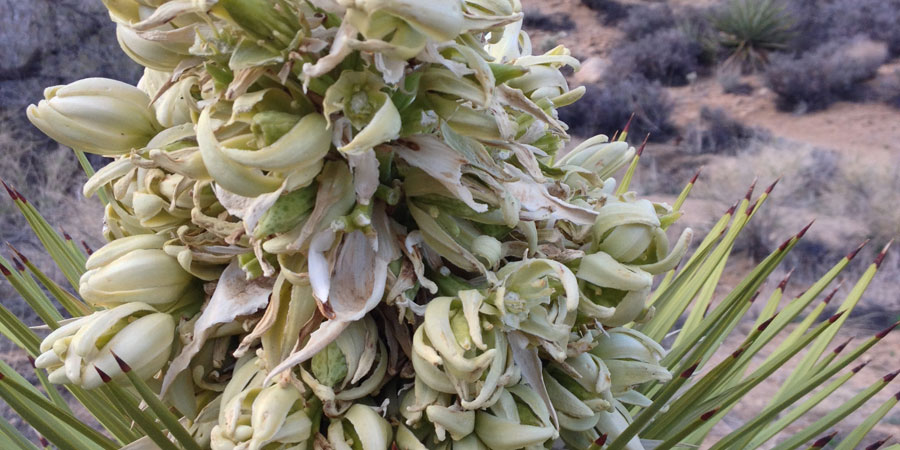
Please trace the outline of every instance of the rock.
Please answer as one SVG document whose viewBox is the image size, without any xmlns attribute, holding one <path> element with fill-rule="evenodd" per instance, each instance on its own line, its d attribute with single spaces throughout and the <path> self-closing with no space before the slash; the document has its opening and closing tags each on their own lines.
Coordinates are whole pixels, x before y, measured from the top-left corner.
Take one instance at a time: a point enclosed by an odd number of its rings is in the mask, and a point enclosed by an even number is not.
<svg viewBox="0 0 900 450">
<path fill-rule="evenodd" d="M 139 66 L 131 61 L 119 48 L 115 35 L 115 27 L 99 0 L 0 0 L 0 38 L 0 76 L 0 117 L 12 121 L 13 131 L 30 132 L 31 127 L 24 115 L 24 107 L 43 98 L 42 92 L 45 87 L 72 82 L 78 79 L 93 76 L 109 77 L 132 83 L 137 81 L 141 72 Z"/>
<path fill-rule="evenodd" d="M 610 64 L 608 59 L 596 56 L 592 56 L 583 61 L 582 64 L 581 69 L 573 75 L 572 79 L 577 84 L 592 84 L 600 81 L 603 77 Z"/>
</svg>

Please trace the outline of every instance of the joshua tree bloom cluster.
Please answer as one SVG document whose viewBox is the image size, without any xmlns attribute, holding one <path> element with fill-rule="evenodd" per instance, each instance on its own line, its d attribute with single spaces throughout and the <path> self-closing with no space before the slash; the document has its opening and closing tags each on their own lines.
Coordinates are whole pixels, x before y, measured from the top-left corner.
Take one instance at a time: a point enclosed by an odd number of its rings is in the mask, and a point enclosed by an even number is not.
<svg viewBox="0 0 900 450">
<path fill-rule="evenodd" d="M 692 231 L 668 236 L 684 197 L 673 206 L 641 198 L 627 189 L 640 152 L 626 143 L 627 127 L 611 140 L 602 134 L 566 150 L 569 137 L 556 112 L 579 99 L 585 90 L 568 86 L 564 72 L 580 65 L 563 46 L 535 56 L 516 0 L 105 0 L 123 51 L 146 68 L 137 86 L 97 77 L 46 89 L 44 100 L 28 109 L 29 119 L 50 137 L 74 149 L 111 158 L 85 183 L 84 194 L 103 200 L 106 245 L 91 254 L 77 274 L 80 299 L 70 298 L 73 319 L 58 322 L 40 344 L 35 363 L 49 381 L 86 393 L 132 382 L 154 414 L 142 440 L 164 448 L 172 437 L 185 448 L 238 449 L 541 449 L 559 443 L 581 450 L 624 434 L 618 448 L 642 448 L 640 437 L 629 429 L 635 410 L 657 404 L 638 387 L 659 386 L 689 377 L 658 343 L 683 310 L 668 311 L 662 325 L 639 327 L 655 317 L 654 276 L 667 273 L 668 284 L 691 243 Z M 746 221 L 758 205 L 748 195 L 736 217 Z M 163 439 L 151 423 L 168 423 L 179 418 Z M 722 315 L 715 324 L 727 324 L 737 316 Z M 703 255 L 688 263 L 697 271 Z M 698 339 L 697 349 L 716 342 Z"/>
</svg>

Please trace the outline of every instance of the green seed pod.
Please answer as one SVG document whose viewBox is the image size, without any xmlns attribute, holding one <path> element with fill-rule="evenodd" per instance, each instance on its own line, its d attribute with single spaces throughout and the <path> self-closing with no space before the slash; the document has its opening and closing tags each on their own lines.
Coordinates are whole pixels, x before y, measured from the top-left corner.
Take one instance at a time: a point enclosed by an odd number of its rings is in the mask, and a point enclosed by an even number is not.
<svg viewBox="0 0 900 450">
<path fill-rule="evenodd" d="M 314 183 L 309 186 L 300 189 L 280 196 L 260 219 L 253 233 L 254 237 L 261 239 L 274 234 L 286 233 L 301 225 L 309 216 L 315 205 L 317 190 L 317 185 Z"/>
<path fill-rule="evenodd" d="M 377 392 L 384 383 L 388 365 L 387 349 L 378 334 L 378 329 L 374 320 L 368 315 L 361 320 L 352 323 L 331 343 L 318 353 L 306 365 L 299 367 L 300 377 L 311 389 L 313 393 L 322 401 L 325 412 L 330 416 L 340 415 L 355 401 Z"/>
</svg>

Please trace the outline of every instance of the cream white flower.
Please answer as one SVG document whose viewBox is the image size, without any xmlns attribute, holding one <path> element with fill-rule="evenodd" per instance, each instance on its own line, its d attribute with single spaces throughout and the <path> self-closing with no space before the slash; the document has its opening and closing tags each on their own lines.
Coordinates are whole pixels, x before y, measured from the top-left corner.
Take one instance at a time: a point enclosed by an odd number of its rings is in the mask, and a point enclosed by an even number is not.
<svg viewBox="0 0 900 450">
<path fill-rule="evenodd" d="M 154 235 L 136 235 L 112 241 L 97 251 L 87 260 L 85 272 L 80 281 L 79 292 L 86 301 L 95 305 L 115 305 L 133 302 L 141 302 L 157 306 L 164 306 L 172 304 L 190 294 L 193 277 L 181 267 L 176 258 L 169 255 L 162 250 L 167 238 Z"/>
<path fill-rule="evenodd" d="M 119 81 L 102 78 L 88 78 L 66 85 L 47 88 L 44 92 L 45 99 L 37 105 L 30 105 L 27 110 L 28 119 L 46 134 L 58 142 L 77 150 L 108 156 L 123 154 L 144 147 L 161 128 L 157 122 L 150 105 L 150 98 L 140 89 Z"/>
<path fill-rule="evenodd" d="M 132 302 L 107 310 L 96 312 L 68 323 L 55 330 L 42 341 L 40 348 L 42 353 L 35 361 L 36 367 L 49 370 L 49 381 L 59 384 L 74 384 L 90 390 L 104 383 L 96 369 L 100 369 L 113 379 L 124 379 L 124 374 L 115 359 L 118 355 L 140 378 L 148 378 L 160 370 L 168 360 L 175 334 L 175 321 L 170 315 L 158 312 L 146 303 Z"/>
</svg>

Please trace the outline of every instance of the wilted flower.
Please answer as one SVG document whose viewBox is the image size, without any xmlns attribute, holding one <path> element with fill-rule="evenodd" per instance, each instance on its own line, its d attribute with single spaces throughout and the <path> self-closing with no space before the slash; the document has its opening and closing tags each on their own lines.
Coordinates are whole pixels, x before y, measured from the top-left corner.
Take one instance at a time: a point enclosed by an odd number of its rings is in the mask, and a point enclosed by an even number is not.
<svg viewBox="0 0 900 450">
<path fill-rule="evenodd" d="M 50 382 L 61 384 L 74 384 L 90 390 L 104 383 L 95 368 L 99 369 L 114 379 L 123 379 L 124 375 L 115 359 L 118 355 L 140 378 L 148 378 L 160 370 L 169 359 L 175 334 L 175 321 L 170 315 L 158 312 L 148 304 L 137 302 L 133 302 L 110 309 L 96 312 L 68 323 L 55 330 L 42 341 L 40 348 L 42 354 L 34 361 L 37 368 L 48 369 Z"/>
<path fill-rule="evenodd" d="M 169 72 L 149 69 L 144 69 L 144 74 L 136 85 L 155 100 L 152 105 L 157 120 L 163 127 L 170 128 L 184 124 L 192 123 L 201 109 L 198 100 L 195 96 L 199 95 L 200 86 L 198 77 L 194 76 L 181 77 L 177 82 L 172 82 L 173 73 Z"/>
<path fill-rule="evenodd" d="M 120 47 L 131 59 L 143 66 L 157 70 L 170 71 L 176 69 L 179 63 L 190 56 L 189 50 L 194 42 L 195 34 L 193 27 L 171 28 L 167 25 L 150 30 L 135 30 L 126 24 L 118 23 L 116 33 Z"/>
</svg>

